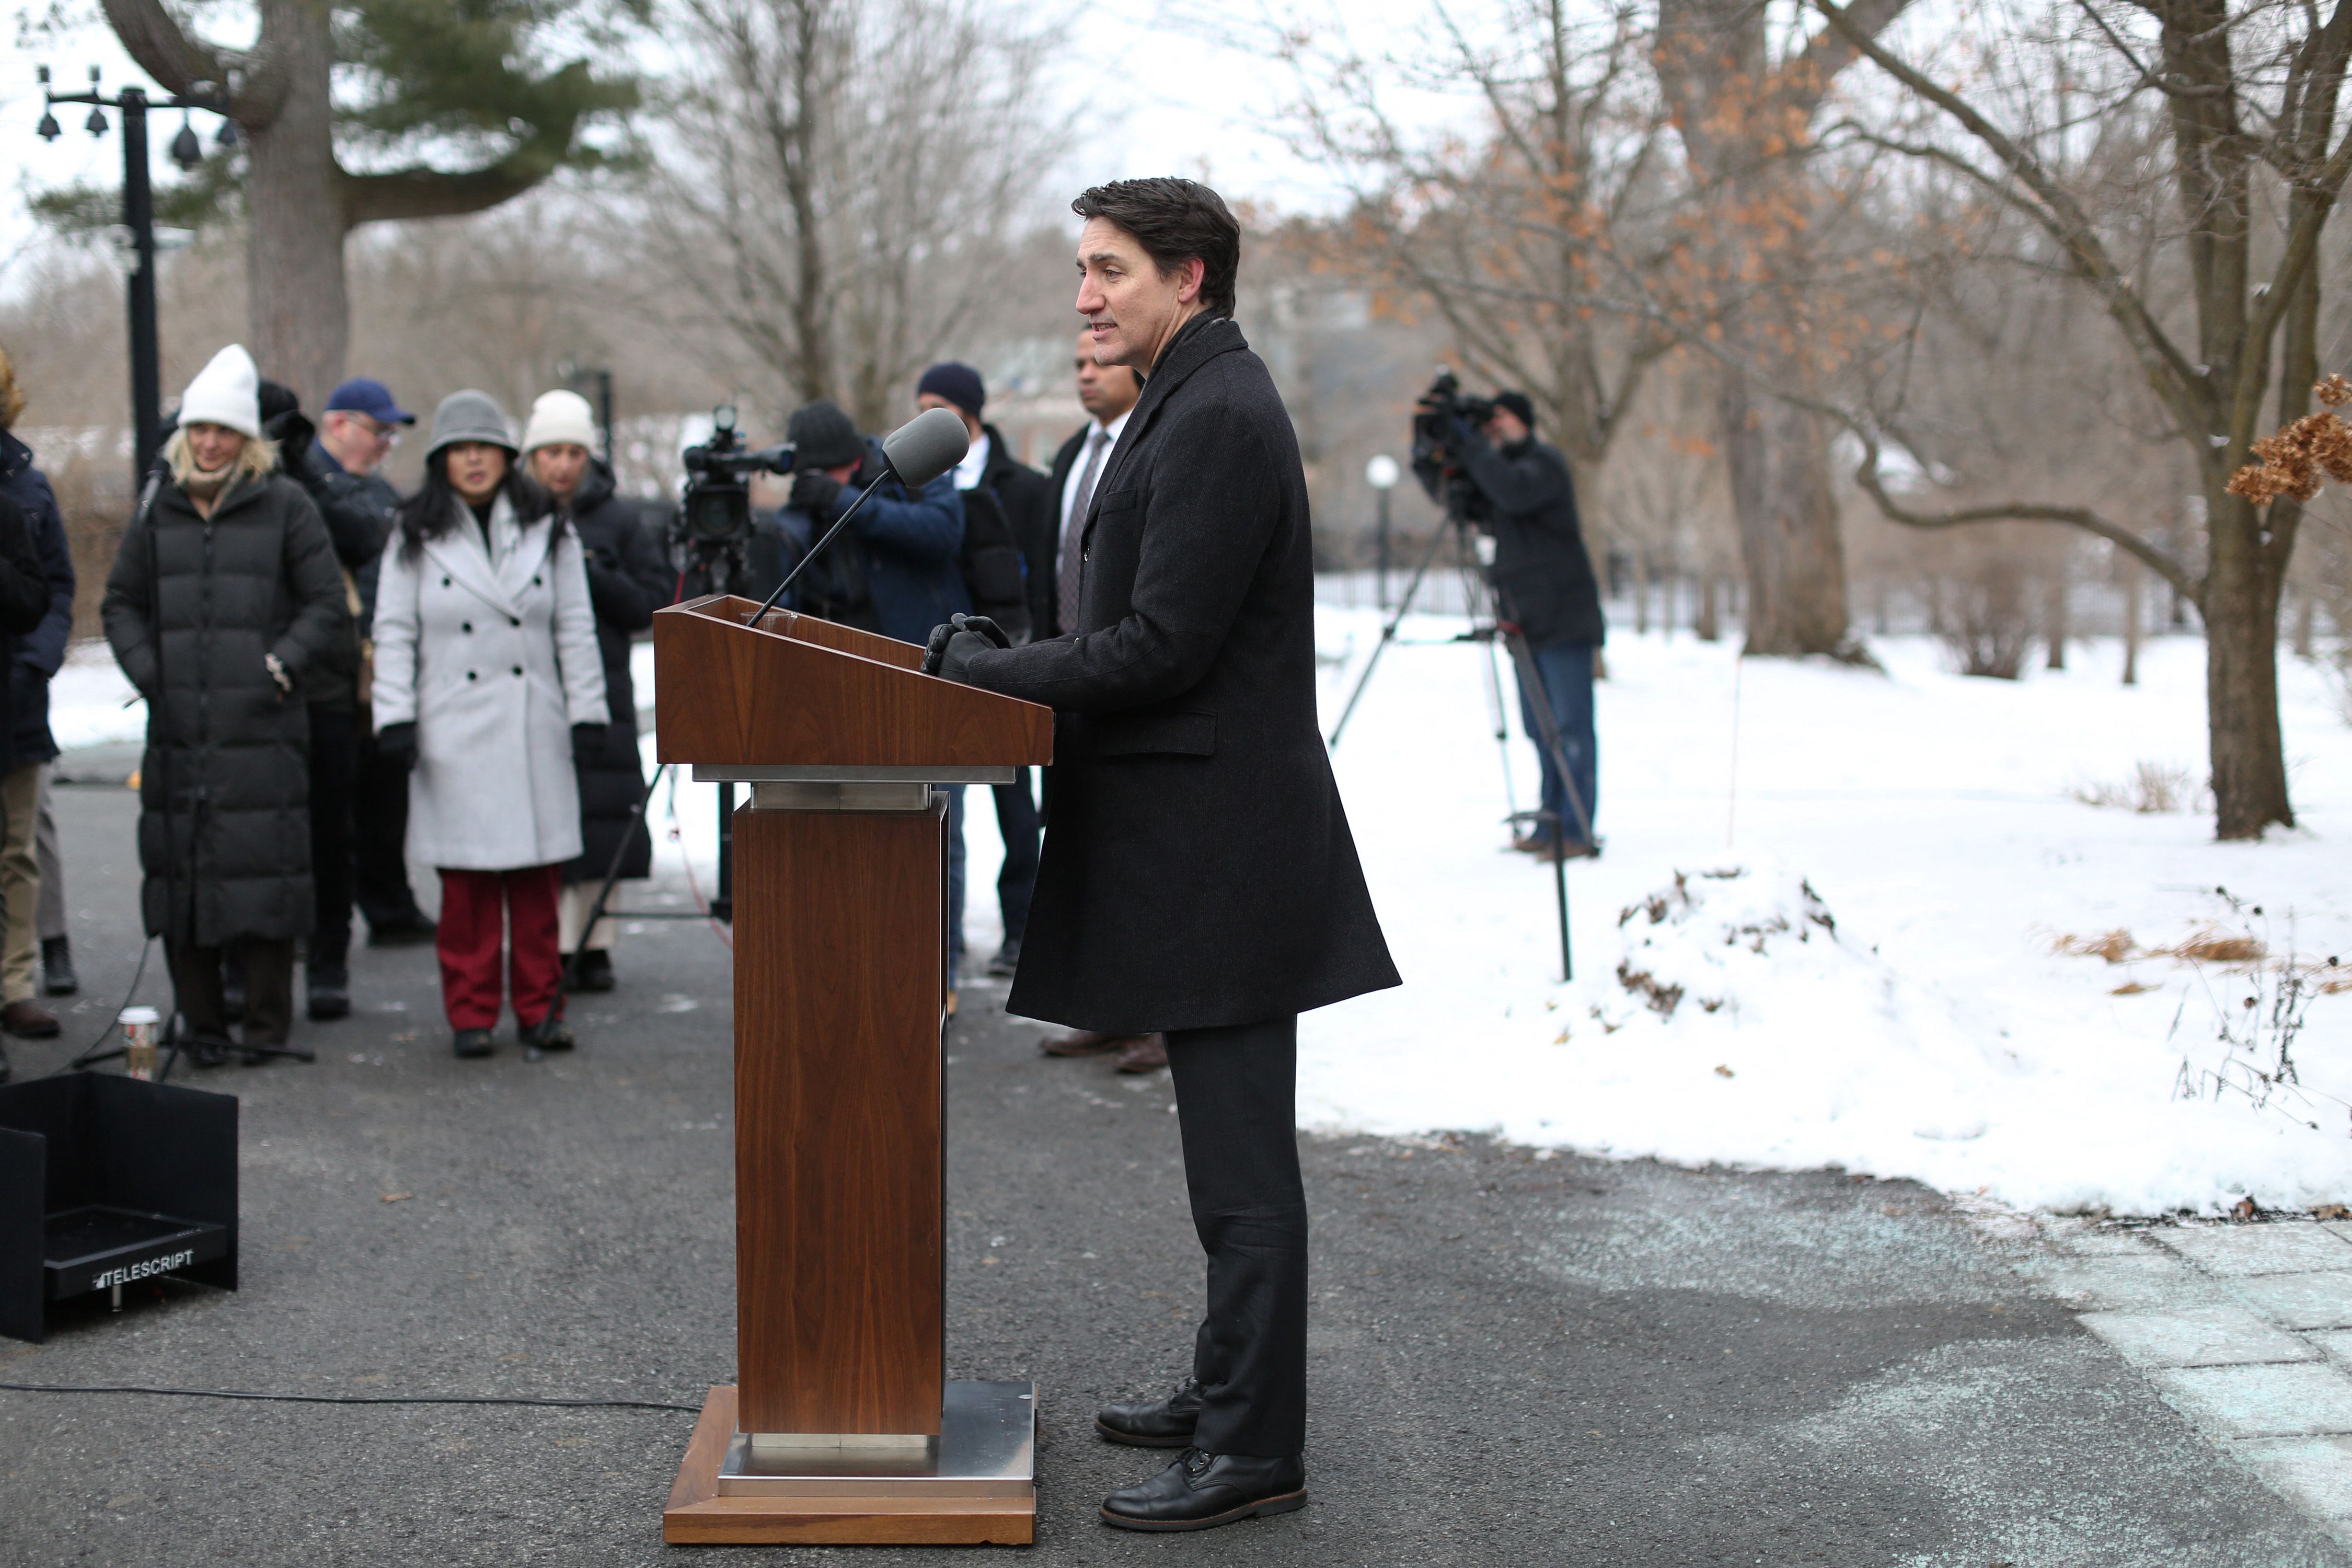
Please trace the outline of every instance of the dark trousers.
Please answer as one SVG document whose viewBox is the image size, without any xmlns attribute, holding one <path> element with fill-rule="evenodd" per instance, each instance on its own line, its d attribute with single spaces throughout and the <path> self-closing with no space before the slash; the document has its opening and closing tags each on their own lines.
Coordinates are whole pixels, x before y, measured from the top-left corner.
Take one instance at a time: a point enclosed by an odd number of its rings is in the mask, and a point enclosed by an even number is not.
<svg viewBox="0 0 2352 1568">
<path fill-rule="evenodd" d="M 283 1045 L 289 1037 L 292 1017 L 292 976 L 295 945 L 292 940 L 238 939 L 223 947 L 201 947 L 166 938 L 166 954 L 179 1011 L 194 1035 L 215 1041 L 228 1039 L 228 1023 L 223 992 L 224 956 L 234 956 L 241 965 L 247 996 L 242 1040 L 252 1045 Z"/>
<path fill-rule="evenodd" d="M 453 1029 L 495 1028 L 502 1008 L 501 957 L 507 958 L 504 994 L 510 997 L 519 1026 L 536 1026 L 562 1005 L 559 985 L 562 964 L 558 901 L 562 884 L 562 866 L 551 865 L 502 871 L 441 868 L 442 907 L 436 939 L 447 1019 Z"/>
<path fill-rule="evenodd" d="M 1521 682 L 1522 723 L 1539 751 L 1542 810 L 1554 814 L 1558 826 L 1538 824 L 1530 836 L 1549 842 L 1559 837 L 1575 846 L 1591 843 L 1592 824 L 1597 820 L 1597 745 L 1594 725 L 1592 645 L 1557 642 L 1529 650 L 1543 690 L 1530 693 Z M 1544 700 L 1557 726 L 1577 795 L 1573 802 L 1552 752 L 1545 745 L 1534 702 Z"/>
<path fill-rule="evenodd" d="M 1005 942 L 1018 942 L 1025 930 L 1040 858 L 1041 821 L 1031 786 L 1030 770 L 1024 767 L 1013 784 L 992 786 L 1004 854 L 997 886 Z"/>
<path fill-rule="evenodd" d="M 355 871 L 354 894 L 359 909 L 371 927 L 425 922 L 408 881 L 404 847 L 409 782 L 407 771 L 386 764 L 377 753 L 371 727 L 360 724 L 356 740 L 357 765 L 353 792 Z"/>
<path fill-rule="evenodd" d="M 1210 1452 L 1277 1458 L 1303 1452 L 1306 1414 L 1307 1220 L 1294 1126 L 1297 1017 L 1294 1015 L 1258 1024 L 1165 1033 L 1180 1120 L 1186 1178 L 1197 1233 L 1207 1256 L 1207 1310 L 1196 1337 L 1193 1368 L 1204 1399 L 1194 1444 Z"/>
<path fill-rule="evenodd" d="M 307 953 L 311 969 L 343 967 L 347 963 L 353 900 L 354 857 L 352 790 L 357 769 L 357 720 L 352 709 L 311 707 L 310 716 L 310 816 L 316 918 Z"/>
</svg>

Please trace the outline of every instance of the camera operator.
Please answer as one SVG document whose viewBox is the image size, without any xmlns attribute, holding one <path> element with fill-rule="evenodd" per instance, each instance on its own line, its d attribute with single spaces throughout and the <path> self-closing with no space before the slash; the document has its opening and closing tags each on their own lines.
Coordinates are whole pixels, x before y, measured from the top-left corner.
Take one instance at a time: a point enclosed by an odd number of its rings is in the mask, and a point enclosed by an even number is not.
<svg viewBox="0 0 2352 1568">
<path fill-rule="evenodd" d="M 961 564 L 966 516 L 954 469 L 914 491 L 891 476 L 794 585 L 787 608 L 919 646 L 940 621 L 971 607 Z M 886 462 L 879 443 L 859 434 L 849 416 L 831 401 L 819 399 L 793 413 L 786 432 L 795 450 L 789 502 L 753 541 L 746 596 L 762 599 L 847 509 Z M 950 985 L 951 996 L 963 955 L 963 788 L 947 785 L 950 806 Z"/>
<path fill-rule="evenodd" d="M 1534 407 L 1523 392 L 1498 392 L 1482 435 L 1457 417 L 1454 422 L 1454 454 L 1484 504 L 1475 521 L 1496 542 L 1492 573 L 1502 620 L 1517 624 L 1526 639 L 1543 690 L 1528 691 L 1522 671 L 1523 720 L 1530 735 L 1541 736 L 1534 704 L 1545 702 L 1558 728 L 1571 778 L 1563 782 L 1557 759 L 1540 742 L 1541 806 L 1550 817 L 1514 841 L 1514 848 L 1544 858 L 1593 855 L 1592 825 L 1597 816 L 1597 755 L 1592 692 L 1595 650 L 1606 638 L 1597 584 L 1581 532 L 1572 481 L 1565 458 L 1556 447 L 1534 439 Z"/>
</svg>

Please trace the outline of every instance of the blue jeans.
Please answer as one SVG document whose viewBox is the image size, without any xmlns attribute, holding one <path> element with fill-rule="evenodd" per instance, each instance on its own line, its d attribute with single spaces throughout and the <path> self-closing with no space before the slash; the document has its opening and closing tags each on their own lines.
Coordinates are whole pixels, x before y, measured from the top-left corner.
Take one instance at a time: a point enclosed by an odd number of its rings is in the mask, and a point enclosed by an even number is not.
<svg viewBox="0 0 2352 1568">
<path fill-rule="evenodd" d="M 963 921 L 965 900 L 966 857 L 963 826 L 965 785 L 938 785 L 948 797 L 948 913 L 949 979 L 952 985 L 960 974 L 964 951 Z"/>
<path fill-rule="evenodd" d="M 1583 811 L 1581 818 L 1570 799 L 1551 750 L 1544 745 L 1534 703 L 1539 694 L 1528 691 L 1521 679 L 1522 717 L 1527 732 L 1538 747 L 1541 770 L 1541 808 L 1555 815 L 1556 823 L 1536 824 L 1531 836 L 1549 843 L 1560 837 L 1571 845 L 1588 843 L 1597 816 L 1597 748 L 1592 687 L 1593 646 L 1577 643 L 1557 643 L 1530 648 L 1532 659 L 1559 735 Z"/>
</svg>

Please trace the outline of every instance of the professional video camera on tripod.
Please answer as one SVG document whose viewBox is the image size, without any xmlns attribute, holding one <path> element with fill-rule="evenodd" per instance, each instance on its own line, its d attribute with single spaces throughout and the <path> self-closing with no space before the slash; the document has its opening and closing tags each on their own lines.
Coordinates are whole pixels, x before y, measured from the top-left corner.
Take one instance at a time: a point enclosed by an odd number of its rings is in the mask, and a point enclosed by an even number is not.
<svg viewBox="0 0 2352 1568">
<path fill-rule="evenodd" d="M 681 454 L 688 477 L 670 540 L 673 560 L 683 574 L 683 598 L 736 592 L 745 581 L 747 552 L 753 533 L 749 482 L 757 474 L 788 475 L 793 468 L 794 447 L 791 443 L 748 450 L 737 425 L 737 409 L 723 404 L 713 411 L 713 432 L 708 443 L 688 447 Z"/>
<path fill-rule="evenodd" d="M 1567 842 L 1598 849 L 1586 793 L 1579 788 L 1566 742 L 1549 700 L 1538 694 L 1523 704 L 1534 740 L 1564 784 L 1568 810 L 1518 810 L 1511 780 L 1507 712 L 1494 650 L 1497 642 L 1508 652 L 1523 694 L 1545 693 L 1533 652 L 1508 594 L 1496 581 L 1495 504 L 1465 461 L 1465 443 L 1482 441 L 1502 402 L 1464 394 L 1453 371 L 1442 371 L 1414 407 L 1411 464 L 1416 478 L 1444 514 L 1327 739 L 1335 750 L 1386 648 L 1394 641 L 1429 573 L 1451 543 L 1470 626 L 1450 640 L 1482 643 L 1487 648 L 1486 687 L 1496 738 L 1502 750 L 1508 822 L 1530 826 L 1551 843 L 1564 979 L 1573 979 L 1564 866 Z"/>
</svg>

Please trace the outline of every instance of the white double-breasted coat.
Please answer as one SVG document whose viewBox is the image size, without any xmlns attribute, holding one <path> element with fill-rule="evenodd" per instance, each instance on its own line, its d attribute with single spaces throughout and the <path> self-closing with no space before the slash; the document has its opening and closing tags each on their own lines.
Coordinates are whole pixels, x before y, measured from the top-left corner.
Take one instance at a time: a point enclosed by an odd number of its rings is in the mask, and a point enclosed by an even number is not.
<svg viewBox="0 0 2352 1568">
<path fill-rule="evenodd" d="M 416 725 L 417 760 L 411 780 L 406 846 L 409 858 L 437 868 L 503 871 L 570 860 L 582 852 L 578 788 L 572 751 L 571 725 L 609 722 L 606 689 L 582 551 L 574 530 L 554 539 L 552 516 L 520 524 L 503 493 L 492 508 L 488 550 L 473 516 L 461 509 L 457 525 L 411 555 L 396 533 L 381 557 L 374 625 L 373 719 L 378 731 L 402 721 Z"/>
</svg>

